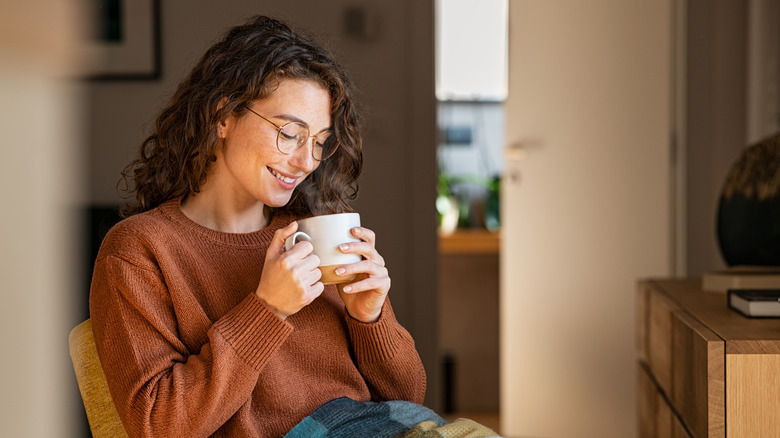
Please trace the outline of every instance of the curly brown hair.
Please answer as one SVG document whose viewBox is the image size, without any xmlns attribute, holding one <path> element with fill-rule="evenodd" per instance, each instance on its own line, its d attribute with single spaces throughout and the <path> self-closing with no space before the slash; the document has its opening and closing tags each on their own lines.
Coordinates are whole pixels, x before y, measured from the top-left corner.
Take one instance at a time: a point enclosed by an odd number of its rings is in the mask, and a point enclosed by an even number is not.
<svg viewBox="0 0 780 438">
<path fill-rule="evenodd" d="M 362 169 L 362 139 L 355 87 L 330 53 L 312 40 L 297 33 L 281 21 L 257 15 L 244 24 L 231 29 L 204 54 L 155 120 L 152 133 L 142 142 L 137 157 L 123 170 L 120 185 L 125 184 L 123 190 L 136 199 L 122 206 L 121 214 L 127 216 L 149 210 L 169 200 L 192 193 L 197 193 L 206 179 L 210 163 L 216 160 L 215 152 L 219 144 L 216 125 L 231 114 L 239 117 L 246 112 L 246 104 L 269 96 L 280 79 L 288 78 L 312 80 L 320 84 L 329 92 L 331 103 L 330 113 L 335 137 L 339 145 L 335 154 L 326 160 L 296 188 L 288 204 L 275 210 L 284 210 L 296 215 L 321 214 L 352 211 L 349 202 L 357 196 L 358 186 L 357 181 Z"/>
</svg>

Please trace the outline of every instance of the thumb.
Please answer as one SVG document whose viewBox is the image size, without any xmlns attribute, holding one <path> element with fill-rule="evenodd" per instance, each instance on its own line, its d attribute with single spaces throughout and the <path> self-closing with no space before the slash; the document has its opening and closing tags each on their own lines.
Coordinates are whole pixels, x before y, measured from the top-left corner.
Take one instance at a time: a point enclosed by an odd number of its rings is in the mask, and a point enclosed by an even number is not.
<svg viewBox="0 0 780 438">
<path fill-rule="evenodd" d="M 297 231 L 298 225 L 296 220 L 285 227 L 277 230 L 274 235 L 270 244 L 267 252 L 269 256 L 277 256 L 284 252 L 285 241 Z"/>
</svg>

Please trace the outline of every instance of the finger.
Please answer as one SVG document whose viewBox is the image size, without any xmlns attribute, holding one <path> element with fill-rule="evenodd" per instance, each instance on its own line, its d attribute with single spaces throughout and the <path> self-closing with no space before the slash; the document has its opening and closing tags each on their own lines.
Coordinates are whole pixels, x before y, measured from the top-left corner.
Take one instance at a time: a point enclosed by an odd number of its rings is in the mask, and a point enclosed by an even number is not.
<svg viewBox="0 0 780 438">
<path fill-rule="evenodd" d="M 324 284 L 318 280 L 314 283 L 313 283 L 309 289 L 311 300 L 312 301 L 321 295 L 324 291 Z"/>
<path fill-rule="evenodd" d="M 361 276 L 362 279 L 358 281 L 344 285 L 342 289 L 345 294 L 354 294 L 369 291 L 377 291 L 383 294 L 386 294 L 390 287 L 390 277 Z"/>
<path fill-rule="evenodd" d="M 352 234 L 356 237 L 369 243 L 374 247 L 376 242 L 376 237 L 375 233 L 371 230 L 367 228 L 363 227 L 356 227 L 352 229 Z"/>
<path fill-rule="evenodd" d="M 320 280 L 322 276 L 321 271 L 316 267 L 319 265 L 315 265 L 311 266 L 301 266 L 298 276 L 301 286 L 306 287 L 310 287 L 316 285 Z"/>
<path fill-rule="evenodd" d="M 344 253 L 360 254 L 363 258 L 381 266 L 386 265 L 383 258 L 372 244 L 368 242 L 352 242 L 339 245 L 339 250 Z"/>
<path fill-rule="evenodd" d="M 278 256 L 278 260 L 283 270 L 288 271 L 293 271 L 298 278 L 308 272 L 316 269 L 319 265 L 320 261 L 318 257 L 313 254 L 313 247 L 309 241 L 304 241 L 296 244 L 289 250 L 285 251 Z M 306 285 L 312 284 L 308 282 Z"/>
<path fill-rule="evenodd" d="M 315 271 L 319 272 L 318 266 L 319 267 L 322 260 L 315 254 L 311 253 L 305 257 L 302 262 L 302 266 L 303 268 L 311 271 Z"/>
<path fill-rule="evenodd" d="M 268 249 L 268 254 L 271 255 L 277 256 L 283 252 L 284 245 L 287 238 L 296 232 L 298 228 L 298 223 L 294 221 L 285 227 L 280 229 L 276 230 L 273 237 Z"/>
<path fill-rule="evenodd" d="M 302 260 L 307 257 L 313 254 L 314 247 L 311 242 L 307 241 L 298 241 L 294 246 L 285 252 L 290 255 L 290 257 L 296 260 Z"/>
<path fill-rule="evenodd" d="M 365 274 L 376 277 L 388 277 L 388 272 L 387 268 L 369 260 L 364 260 L 362 261 L 342 266 L 336 269 L 337 275 L 348 276 L 359 274 Z"/>
</svg>

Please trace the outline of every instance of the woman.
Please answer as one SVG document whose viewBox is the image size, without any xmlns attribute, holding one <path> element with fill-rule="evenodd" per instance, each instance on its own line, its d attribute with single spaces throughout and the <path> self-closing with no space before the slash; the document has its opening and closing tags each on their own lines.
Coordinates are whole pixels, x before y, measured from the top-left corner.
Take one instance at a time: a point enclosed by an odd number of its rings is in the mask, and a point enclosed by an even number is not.
<svg viewBox="0 0 780 438">
<path fill-rule="evenodd" d="M 152 134 L 142 143 L 138 157 L 123 173 L 137 201 L 124 209 L 128 217 L 107 233 L 94 269 L 89 308 L 98 351 L 118 411 L 130 436 L 282 436 L 316 408 L 333 399 L 345 396 L 358 401 L 406 400 L 421 404 L 425 393 L 425 373 L 411 337 L 397 322 L 387 298 L 391 282 L 371 230 L 358 227 L 352 232 L 360 241 L 342 250 L 363 256 L 360 262 L 344 266 L 340 272 L 346 276 L 358 274 L 357 280 L 340 288 L 322 285 L 311 245 L 302 241 L 286 252 L 282 243 L 297 230 L 296 218 L 348 210 L 362 166 L 362 146 L 352 84 L 326 51 L 274 19 L 259 17 L 233 29 L 205 53 L 156 120 Z"/>
</svg>

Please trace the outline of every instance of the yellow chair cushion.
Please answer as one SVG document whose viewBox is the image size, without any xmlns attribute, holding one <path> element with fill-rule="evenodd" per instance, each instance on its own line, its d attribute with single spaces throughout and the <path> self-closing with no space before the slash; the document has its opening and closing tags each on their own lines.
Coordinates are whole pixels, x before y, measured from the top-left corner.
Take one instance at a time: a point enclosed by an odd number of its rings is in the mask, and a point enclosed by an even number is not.
<svg viewBox="0 0 780 438">
<path fill-rule="evenodd" d="M 106 437 L 124 437 L 128 436 L 121 421 L 108 389 L 108 385 L 97 353 L 90 319 L 87 319 L 72 330 L 69 337 L 69 348 L 78 384 L 86 412 L 92 435 L 97 438 Z"/>
</svg>

